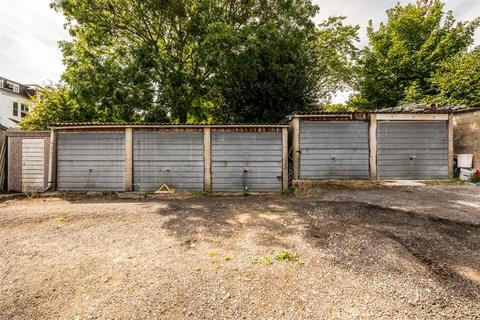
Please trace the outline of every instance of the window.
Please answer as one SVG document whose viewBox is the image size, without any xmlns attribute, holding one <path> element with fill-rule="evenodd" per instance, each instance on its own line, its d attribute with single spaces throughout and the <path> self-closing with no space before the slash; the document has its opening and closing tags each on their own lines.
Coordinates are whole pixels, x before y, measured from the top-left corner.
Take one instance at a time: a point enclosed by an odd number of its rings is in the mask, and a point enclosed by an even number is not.
<svg viewBox="0 0 480 320">
<path fill-rule="evenodd" d="M 23 103 L 21 103 L 21 116 L 22 118 L 26 116 L 26 114 L 29 110 L 29 106 Z"/>
<path fill-rule="evenodd" d="M 4 81 L 3 88 L 13 91 L 14 88 L 14 84 L 8 81 Z"/>
<path fill-rule="evenodd" d="M 4 86 L 4 80 L 2 79 L 0 79 L 0 88 L 3 88 Z"/>
<path fill-rule="evenodd" d="M 19 112 L 18 107 L 18 102 L 13 102 L 13 116 L 18 116 L 18 110 Z"/>
<path fill-rule="evenodd" d="M 12 85 L 13 87 L 13 91 L 17 93 L 19 93 L 20 90 L 18 89 L 20 89 L 18 84 L 14 84 Z"/>
</svg>

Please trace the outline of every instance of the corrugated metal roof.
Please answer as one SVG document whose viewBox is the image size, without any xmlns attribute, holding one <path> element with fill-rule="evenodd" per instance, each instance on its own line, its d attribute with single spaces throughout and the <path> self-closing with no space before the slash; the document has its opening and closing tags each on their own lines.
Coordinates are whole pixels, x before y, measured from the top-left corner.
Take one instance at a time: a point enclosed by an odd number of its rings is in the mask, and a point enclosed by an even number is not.
<svg viewBox="0 0 480 320">
<path fill-rule="evenodd" d="M 64 128 L 77 127 L 161 127 L 184 128 L 189 128 L 196 127 L 200 128 L 207 127 L 215 127 L 219 128 L 226 127 L 232 128 L 237 127 L 248 127 L 252 128 L 257 127 L 259 128 L 264 127 L 287 127 L 286 125 L 274 124 L 239 124 L 182 124 L 160 123 L 142 123 L 120 122 L 72 122 L 68 123 L 55 123 L 48 126 L 50 128 L 59 128 L 66 127 Z"/>
<path fill-rule="evenodd" d="M 448 105 L 440 106 L 425 104 L 406 104 L 402 105 L 392 108 L 386 108 L 375 111 L 378 113 L 423 113 L 459 113 L 476 111 L 480 110 L 479 106 L 476 108 L 468 107 L 465 105 Z"/>
</svg>

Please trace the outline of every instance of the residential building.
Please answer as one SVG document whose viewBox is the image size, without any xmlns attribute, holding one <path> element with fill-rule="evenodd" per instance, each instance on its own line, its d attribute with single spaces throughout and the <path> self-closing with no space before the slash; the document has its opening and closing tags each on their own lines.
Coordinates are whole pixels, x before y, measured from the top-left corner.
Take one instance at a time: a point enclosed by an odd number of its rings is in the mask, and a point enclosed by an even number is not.
<svg viewBox="0 0 480 320">
<path fill-rule="evenodd" d="M 24 85 L 0 76 L 0 130 L 5 130 L 8 128 L 13 128 L 18 127 L 18 124 L 23 117 L 35 107 L 29 98 L 35 93 L 37 86 L 33 85 Z"/>
</svg>

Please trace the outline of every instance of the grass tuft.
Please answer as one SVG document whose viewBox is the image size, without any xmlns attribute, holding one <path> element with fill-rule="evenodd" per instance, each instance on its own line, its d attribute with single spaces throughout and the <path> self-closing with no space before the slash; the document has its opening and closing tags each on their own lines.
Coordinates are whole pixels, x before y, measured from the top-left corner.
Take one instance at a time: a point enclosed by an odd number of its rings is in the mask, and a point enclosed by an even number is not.
<svg viewBox="0 0 480 320">
<path fill-rule="evenodd" d="M 285 249 L 283 249 L 275 256 L 275 260 L 280 261 L 284 261 L 297 262 L 298 260 L 298 256 L 295 252 L 291 252 Z"/>
</svg>

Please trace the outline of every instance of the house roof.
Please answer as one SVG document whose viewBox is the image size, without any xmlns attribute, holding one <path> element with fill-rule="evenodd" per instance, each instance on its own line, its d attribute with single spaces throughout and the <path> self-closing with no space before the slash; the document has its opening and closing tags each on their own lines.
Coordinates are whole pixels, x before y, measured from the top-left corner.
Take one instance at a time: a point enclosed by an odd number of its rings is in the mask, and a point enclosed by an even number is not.
<svg viewBox="0 0 480 320">
<path fill-rule="evenodd" d="M 4 92 L 6 93 L 15 95 L 20 96 L 27 99 L 34 94 L 35 89 L 42 87 L 41 86 L 35 85 L 26 85 L 21 83 L 17 81 L 11 80 L 2 76 L 0 76 L 0 80 L 4 80 L 19 85 L 19 92 L 16 92 L 0 87 L 0 92 Z"/>
<path fill-rule="evenodd" d="M 5 117 L 0 116 L 0 128 L 18 128 L 18 122 L 12 119 Z"/>
</svg>

